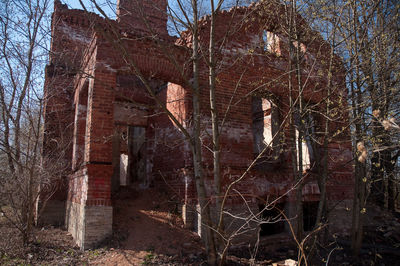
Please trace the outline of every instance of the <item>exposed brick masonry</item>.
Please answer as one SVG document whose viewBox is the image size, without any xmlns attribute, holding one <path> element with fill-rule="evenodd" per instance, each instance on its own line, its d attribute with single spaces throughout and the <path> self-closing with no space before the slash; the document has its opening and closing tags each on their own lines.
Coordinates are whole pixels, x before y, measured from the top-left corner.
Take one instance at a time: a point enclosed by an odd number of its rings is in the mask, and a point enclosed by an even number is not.
<svg viewBox="0 0 400 266">
<path fill-rule="evenodd" d="M 112 233 L 112 190 L 117 189 L 120 183 L 121 159 L 128 155 L 126 170 L 128 178 L 127 183 L 145 188 L 150 185 L 176 192 L 182 201 L 187 226 L 193 228 L 196 223 L 196 193 L 194 184 L 192 155 L 189 144 L 177 127 L 159 107 L 146 91 L 142 83 L 132 72 L 133 68 L 127 62 L 133 62 L 148 80 L 158 98 L 190 133 L 192 125 L 192 108 L 190 82 L 191 67 L 190 63 L 191 33 L 185 31 L 180 39 L 168 36 L 165 17 L 166 1 L 118 1 L 118 20 L 108 21 L 94 14 L 78 10 L 71 10 L 56 0 L 52 21 L 52 41 L 50 63 L 47 68 L 45 91 L 46 98 L 44 155 L 63 147 L 53 145 L 68 137 L 71 144 L 64 158 L 71 163 L 72 173 L 68 178 L 68 187 L 60 190 L 57 204 L 65 200 L 66 224 L 81 248 L 90 248 Z M 252 97 L 272 93 L 279 103 L 281 152 L 276 159 L 262 170 L 255 168 L 234 188 L 243 195 L 233 192 L 229 195 L 228 207 L 239 212 L 244 197 L 255 209 L 261 200 L 285 195 L 281 200 L 291 218 L 294 193 L 286 193 L 294 184 L 290 154 L 287 149 L 290 136 L 285 119 L 289 111 L 288 90 L 288 41 L 281 26 L 283 6 L 266 3 L 221 12 L 217 17 L 216 43 L 219 66 L 217 74 L 217 112 L 225 123 L 221 130 L 221 169 L 223 177 L 223 188 L 242 175 L 256 155 L 253 149 L 253 133 Z M 302 79 L 307 85 L 303 90 L 305 102 L 309 104 L 321 102 L 316 108 L 323 110 L 325 104 L 328 62 L 330 47 L 318 34 L 314 32 L 298 17 L 304 37 L 300 46 L 304 54 Z M 344 201 L 334 217 L 350 206 L 352 191 L 351 145 L 348 131 L 344 130 L 329 143 L 329 164 L 330 174 L 327 186 L 329 205 Z M 200 67 L 201 103 L 203 155 L 207 191 L 213 203 L 212 154 L 206 147 L 211 147 L 211 122 L 207 87 L 208 77 L 207 66 L 202 59 Z M 329 96 L 337 114 L 330 126 L 332 133 L 346 126 L 347 114 L 342 106 L 346 96 L 342 65 L 336 57 L 333 63 L 333 95 Z M 310 169 L 305 172 L 304 201 L 318 201 L 317 172 Z M 200 20 L 200 43 L 207 47 L 210 23 L 207 16 Z M 122 53 L 110 39 L 112 26 L 125 37 L 123 44 L 128 55 Z M 136 147 L 137 142 L 129 137 L 139 127 L 144 133 L 144 147 Z M 268 51 L 262 43 L 265 30 L 272 41 Z M 321 129 L 325 121 L 323 116 L 315 115 L 316 129 Z M 147 17 L 151 31 L 141 17 L 141 13 Z M 167 56 L 171 57 L 178 63 L 173 65 Z M 294 95 L 300 89 L 294 86 Z M 145 176 L 138 177 L 144 170 Z"/>
</svg>

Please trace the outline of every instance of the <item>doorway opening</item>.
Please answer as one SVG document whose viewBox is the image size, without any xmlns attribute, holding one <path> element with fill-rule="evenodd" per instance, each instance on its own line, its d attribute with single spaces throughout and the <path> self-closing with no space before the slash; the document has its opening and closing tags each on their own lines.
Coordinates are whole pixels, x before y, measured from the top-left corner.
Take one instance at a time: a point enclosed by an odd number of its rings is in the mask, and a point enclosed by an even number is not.
<svg viewBox="0 0 400 266">
<path fill-rule="evenodd" d="M 113 146 L 113 166 L 114 170 L 112 186 L 114 192 L 118 191 L 120 186 L 128 186 L 134 183 L 145 185 L 147 185 L 146 164 L 146 128 L 142 126 L 122 126 L 120 125 L 116 127 L 116 132 L 114 133 Z"/>
<path fill-rule="evenodd" d="M 284 203 L 278 203 L 273 206 L 265 208 L 265 206 L 259 206 L 260 211 L 262 211 L 261 216 L 262 220 L 263 218 L 264 223 L 261 224 L 260 232 L 260 236 L 269 236 L 285 232 L 285 221 L 283 216 L 282 213 L 284 209 Z"/>
<path fill-rule="evenodd" d="M 129 180 L 128 183 L 132 183 L 136 182 L 143 183 L 146 181 L 146 131 L 145 127 L 133 126 L 128 126 L 127 139 L 128 155 L 127 172 L 127 176 Z"/>
<path fill-rule="evenodd" d="M 312 201 L 310 202 L 303 202 L 303 227 L 304 231 L 312 231 L 314 228 L 316 222 L 316 218 L 318 209 L 318 202 L 316 201 Z"/>
</svg>

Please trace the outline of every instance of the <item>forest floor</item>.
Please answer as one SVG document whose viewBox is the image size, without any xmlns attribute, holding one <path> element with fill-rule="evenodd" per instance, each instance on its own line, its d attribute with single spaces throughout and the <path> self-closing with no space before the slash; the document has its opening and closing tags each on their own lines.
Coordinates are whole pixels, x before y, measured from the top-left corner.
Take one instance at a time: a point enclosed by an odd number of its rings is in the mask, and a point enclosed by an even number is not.
<svg viewBox="0 0 400 266">
<path fill-rule="evenodd" d="M 144 192 L 130 190 L 122 191 L 114 201 L 114 235 L 96 249 L 81 251 L 75 244 L 70 234 L 61 228 L 45 227 L 35 229 L 35 237 L 28 246 L 24 247 L 15 229 L 6 221 L 4 217 L 0 217 L 0 264 L 5 265 L 206 265 L 206 258 L 203 244 L 201 240 L 195 233 L 183 228 L 183 223 L 178 213 L 178 205 L 176 200 L 168 194 L 151 189 Z M 363 246 L 360 255 L 355 259 L 351 254 L 348 238 L 340 237 L 333 238 L 324 245 L 316 244 L 312 252 L 313 256 L 307 259 L 310 265 L 399 265 L 400 257 L 400 218 L 383 212 L 375 224 L 368 224 L 365 231 Z M 242 246 L 234 248 L 229 252 L 227 259 L 227 265 L 267 265 L 287 259 L 297 260 L 297 249 L 289 235 L 278 235 L 278 236 L 262 238 L 256 255 L 251 257 L 252 249 L 248 246 Z"/>
</svg>

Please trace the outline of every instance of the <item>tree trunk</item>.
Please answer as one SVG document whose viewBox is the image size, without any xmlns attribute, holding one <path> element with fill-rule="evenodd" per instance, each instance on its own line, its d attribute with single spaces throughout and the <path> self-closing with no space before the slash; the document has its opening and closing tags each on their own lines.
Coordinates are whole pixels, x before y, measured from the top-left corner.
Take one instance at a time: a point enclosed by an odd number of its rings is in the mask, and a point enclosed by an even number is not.
<svg viewBox="0 0 400 266">
<path fill-rule="evenodd" d="M 204 241 L 207 255 L 207 260 L 209 265 L 217 265 L 217 255 L 211 217 L 210 205 L 207 199 L 207 195 L 204 183 L 204 175 L 202 167 L 201 142 L 200 135 L 200 121 L 201 123 L 200 103 L 199 68 L 199 57 L 198 52 L 199 48 L 198 33 L 198 9 L 196 0 L 192 0 L 193 16 L 193 37 L 192 41 L 193 45 L 192 51 L 193 65 L 193 116 L 194 124 L 192 140 L 193 138 L 193 148 L 194 172 L 196 183 L 197 194 L 201 212 L 201 217 L 202 229 L 205 229 Z"/>
</svg>

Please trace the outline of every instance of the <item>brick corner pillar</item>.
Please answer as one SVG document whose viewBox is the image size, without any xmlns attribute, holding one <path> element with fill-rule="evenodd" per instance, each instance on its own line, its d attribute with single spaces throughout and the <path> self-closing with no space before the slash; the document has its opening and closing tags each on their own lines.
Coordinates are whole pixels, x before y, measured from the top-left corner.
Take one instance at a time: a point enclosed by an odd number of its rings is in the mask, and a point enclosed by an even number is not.
<svg viewBox="0 0 400 266">
<path fill-rule="evenodd" d="M 68 72 L 58 69 L 53 65 L 47 65 L 45 71 L 44 97 L 43 122 L 43 136 L 41 160 L 41 165 L 43 170 L 42 175 L 45 180 L 40 179 L 40 194 L 36 202 L 36 212 L 35 217 L 37 225 L 63 225 L 65 217 L 65 204 L 67 195 L 66 176 L 60 177 L 55 173 L 62 168 L 68 168 L 72 152 L 70 141 L 72 137 L 72 128 L 68 126 L 73 123 L 72 99 L 70 95 L 73 90 L 71 83 L 72 78 Z"/>
<path fill-rule="evenodd" d="M 77 244 L 83 249 L 94 248 L 100 243 L 112 234 L 112 229 L 113 209 L 111 203 L 112 152 L 113 116 L 114 89 L 116 85 L 116 73 L 101 69 L 96 69 L 93 74 L 93 78 L 89 81 L 86 126 L 84 152 L 84 162 L 80 169 L 75 172 L 70 181 L 70 188 L 69 199 L 67 203 L 67 209 L 66 222 L 68 230 L 73 236 Z"/>
</svg>

